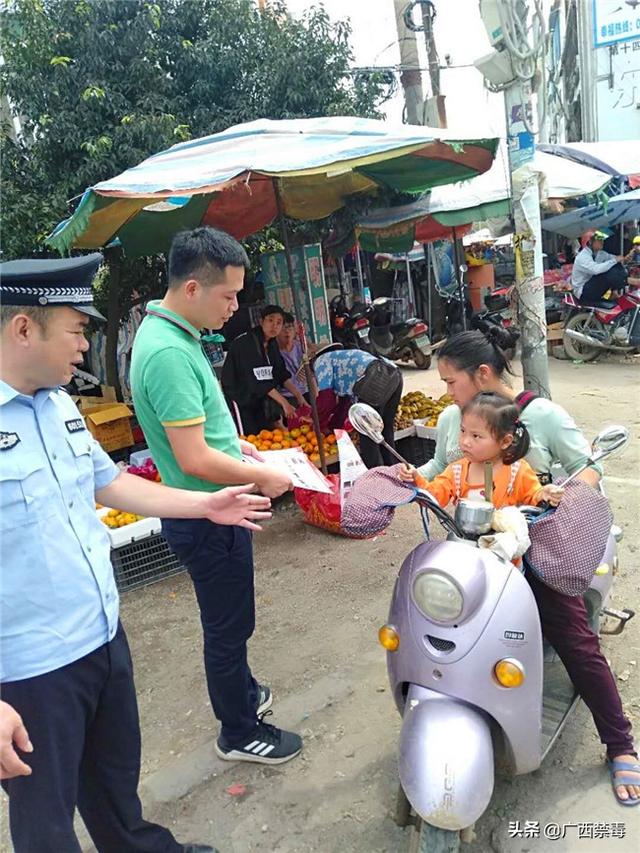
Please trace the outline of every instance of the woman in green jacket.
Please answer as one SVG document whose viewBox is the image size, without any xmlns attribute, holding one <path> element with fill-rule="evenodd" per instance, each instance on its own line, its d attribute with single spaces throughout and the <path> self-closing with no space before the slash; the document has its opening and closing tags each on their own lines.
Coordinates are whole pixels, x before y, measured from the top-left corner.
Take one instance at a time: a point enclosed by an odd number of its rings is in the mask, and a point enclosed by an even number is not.
<svg viewBox="0 0 640 853">
<path fill-rule="evenodd" d="M 548 482 L 554 465 L 560 465 L 569 475 L 585 464 L 590 454 L 589 444 L 568 413 L 559 405 L 547 399 L 536 397 L 528 401 L 510 387 L 506 379 L 512 372 L 504 351 L 513 348 L 514 332 L 496 327 L 485 334 L 479 331 L 463 332 L 449 339 L 439 352 L 438 369 L 455 404 L 446 409 L 439 418 L 435 457 L 419 470 L 430 481 L 451 463 L 463 457 L 458 445 L 462 407 L 481 391 L 497 392 L 524 404 L 521 419 L 530 434 L 531 446 L 526 458 L 543 482 Z M 613 675 L 600 649 L 599 639 L 590 626 L 582 596 L 570 597 L 554 591 L 532 576 L 528 576 L 539 610 L 543 632 L 562 660 L 579 694 L 592 713 L 601 741 L 606 745 L 615 798 L 623 805 L 637 805 L 640 801 L 640 766 L 634 747 L 630 722 L 626 719 Z M 577 476 L 596 488 L 602 473 L 595 465 Z"/>
</svg>

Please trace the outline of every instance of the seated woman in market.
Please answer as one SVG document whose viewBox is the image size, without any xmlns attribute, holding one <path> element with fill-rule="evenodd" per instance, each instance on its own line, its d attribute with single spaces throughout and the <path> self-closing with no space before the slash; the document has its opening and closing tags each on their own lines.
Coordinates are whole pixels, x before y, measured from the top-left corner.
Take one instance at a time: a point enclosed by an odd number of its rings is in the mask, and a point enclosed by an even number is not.
<svg viewBox="0 0 640 853">
<path fill-rule="evenodd" d="M 263 429 L 269 429 L 286 418 L 293 417 L 298 406 L 306 405 L 302 392 L 294 382 L 280 353 L 276 339 L 283 326 L 284 312 L 279 306 L 270 305 L 263 308 L 260 326 L 238 337 L 230 344 L 222 375 L 223 390 L 235 415 L 240 417 L 239 430 L 245 434 L 256 433 Z M 288 390 L 293 403 L 286 399 L 278 388 Z"/>
<path fill-rule="evenodd" d="M 285 365 L 291 376 L 294 383 L 306 400 L 310 403 L 310 393 L 303 367 L 303 350 L 302 345 L 296 334 L 295 318 L 290 312 L 284 312 L 283 325 L 281 330 L 277 337 L 278 346 Z M 293 402 L 293 395 L 285 388 L 282 395 L 291 402 Z M 318 392 L 314 389 L 316 397 Z"/>
</svg>

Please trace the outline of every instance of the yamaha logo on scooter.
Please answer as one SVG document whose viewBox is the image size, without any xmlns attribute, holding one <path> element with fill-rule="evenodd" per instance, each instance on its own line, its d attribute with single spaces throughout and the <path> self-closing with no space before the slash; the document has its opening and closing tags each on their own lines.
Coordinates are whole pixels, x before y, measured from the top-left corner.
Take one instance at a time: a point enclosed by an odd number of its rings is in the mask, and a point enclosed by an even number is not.
<svg viewBox="0 0 640 853">
<path fill-rule="evenodd" d="M 525 640 L 525 633 L 520 631 L 506 630 L 504 633 L 504 639 L 508 640 L 523 641 Z"/>
</svg>

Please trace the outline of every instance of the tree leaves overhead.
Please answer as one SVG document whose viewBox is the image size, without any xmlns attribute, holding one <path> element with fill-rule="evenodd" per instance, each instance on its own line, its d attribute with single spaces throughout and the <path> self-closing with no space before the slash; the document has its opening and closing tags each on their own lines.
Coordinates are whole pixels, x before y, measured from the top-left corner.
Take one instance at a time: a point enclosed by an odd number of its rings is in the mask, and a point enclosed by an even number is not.
<svg viewBox="0 0 640 853">
<path fill-rule="evenodd" d="M 381 82 L 351 77 L 350 25 L 331 21 L 323 8 L 310 8 L 300 21 L 290 17 L 283 2 L 271 2 L 264 13 L 250 0 L 11 0 L 5 4 L 0 44 L 0 83 L 21 123 L 22 135 L 13 143 L 6 127 L 2 130 L 3 164 L 3 252 L 5 258 L 35 251 L 48 231 L 69 212 L 67 201 L 78 197 L 86 187 L 119 173 L 148 156 L 182 140 L 212 134 L 234 124 L 261 118 L 286 118 L 341 114 L 375 116 L 385 86 Z"/>
</svg>

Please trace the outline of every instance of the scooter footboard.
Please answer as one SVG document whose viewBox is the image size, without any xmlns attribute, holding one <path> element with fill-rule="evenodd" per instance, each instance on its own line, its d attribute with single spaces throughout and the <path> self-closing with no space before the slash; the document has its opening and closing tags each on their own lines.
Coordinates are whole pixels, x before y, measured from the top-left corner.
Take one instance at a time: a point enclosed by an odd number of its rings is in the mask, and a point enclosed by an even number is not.
<svg viewBox="0 0 640 853">
<path fill-rule="evenodd" d="M 399 768 L 400 780 L 407 798 L 418 815 L 428 823 L 443 829 L 456 830 L 470 826 L 484 813 L 492 794 L 494 782 L 494 759 L 492 739 L 488 720 L 472 707 L 423 687 L 411 684 L 407 697 L 400 739 Z"/>
</svg>

